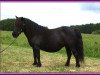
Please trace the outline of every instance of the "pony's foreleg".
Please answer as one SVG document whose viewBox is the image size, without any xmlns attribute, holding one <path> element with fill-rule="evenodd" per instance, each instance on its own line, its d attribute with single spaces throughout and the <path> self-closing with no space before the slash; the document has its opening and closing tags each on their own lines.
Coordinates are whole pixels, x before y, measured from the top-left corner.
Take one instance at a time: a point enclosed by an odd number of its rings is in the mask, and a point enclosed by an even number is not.
<svg viewBox="0 0 100 75">
<path fill-rule="evenodd" d="M 33 65 L 37 65 L 37 60 L 36 55 L 36 51 L 33 47 L 33 53 L 34 61 Z"/>
<path fill-rule="evenodd" d="M 68 58 L 67 57 L 67 61 L 65 65 L 65 66 L 69 66 L 70 65 L 70 61 L 72 54 L 72 53 L 69 47 L 66 47 L 67 56 Z"/>
<path fill-rule="evenodd" d="M 40 54 L 40 48 L 38 46 L 34 46 L 33 50 L 34 52 L 34 65 L 35 63 L 37 67 L 41 67 Z"/>
</svg>

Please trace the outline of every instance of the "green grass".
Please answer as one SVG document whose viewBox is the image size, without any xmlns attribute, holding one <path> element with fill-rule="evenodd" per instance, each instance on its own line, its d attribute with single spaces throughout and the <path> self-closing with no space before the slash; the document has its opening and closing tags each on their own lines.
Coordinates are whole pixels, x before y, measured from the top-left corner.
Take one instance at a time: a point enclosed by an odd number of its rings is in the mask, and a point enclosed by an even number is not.
<svg viewBox="0 0 100 75">
<path fill-rule="evenodd" d="M 83 38 L 84 48 L 85 56 L 92 57 L 100 58 L 100 35 L 87 34 L 83 34 Z M 11 43 L 14 39 L 12 36 L 12 32 L 8 31 L 5 31 L 1 32 L 1 34 L 2 42 L 0 43 L 7 45 Z M 17 38 L 17 39 L 15 43 L 12 45 L 14 46 L 24 47 L 27 48 L 25 47 L 30 48 L 30 47 L 27 40 L 27 39 L 23 33 Z M 66 54 L 65 48 L 63 48 L 63 49 L 59 51 L 59 53 L 64 54 Z"/>
<path fill-rule="evenodd" d="M 1 34 L 2 42 L 0 43 L 4 44 L 8 44 L 7 45 L 11 43 L 14 39 L 12 36 L 12 32 L 10 31 L 2 31 Z M 24 34 L 23 36 L 23 32 L 17 39 L 15 43 L 12 45 L 16 46 L 25 47 L 29 47 L 29 45 L 26 37 L 25 36 Z"/>
<path fill-rule="evenodd" d="M 95 35 L 83 34 L 84 49 L 85 53 L 85 62 L 80 68 L 76 68 L 75 65 L 75 60 L 73 56 L 72 55 L 71 63 L 70 67 L 66 67 L 64 66 L 67 58 L 66 52 L 64 47 L 63 49 L 58 52 L 54 53 L 50 53 L 42 51 L 41 52 L 41 57 L 42 67 L 40 68 L 38 68 L 32 65 L 33 61 L 33 56 L 31 47 L 29 46 L 26 38 L 23 34 L 21 34 L 13 45 L 8 48 L 7 50 L 0 54 L 1 58 L 1 62 L 0 69 L 1 72 L 62 72 L 66 73 L 71 72 L 100 72 L 100 35 Z M 12 36 L 11 32 L 6 31 L 2 31 L 1 37 L 2 39 L 1 44 L 2 42 L 1 47 L 1 49 L 3 49 L 7 47 L 14 39 Z"/>
<path fill-rule="evenodd" d="M 63 54 L 56 52 L 58 53 L 49 53 L 42 51 L 41 52 L 41 57 L 42 67 L 40 68 L 38 68 L 32 65 L 33 61 L 32 51 L 31 48 L 27 48 L 15 46 L 10 47 L 9 49 L 2 53 L 1 58 L 2 58 L 1 63 L 1 72 L 99 72 L 100 70 L 100 59 L 96 58 L 91 58 L 85 57 L 85 64 L 82 64 L 81 68 L 76 68 L 75 65 L 75 61 L 74 57 L 72 57 L 71 62 L 71 63 L 70 67 L 65 67 L 64 65 L 66 61 L 66 57 L 67 59 L 66 55 L 61 55 Z M 2 45 L 2 48 L 9 46 L 7 45 Z"/>
<path fill-rule="evenodd" d="M 100 58 L 100 35 L 86 34 L 84 34 L 83 37 L 84 49 L 85 55 L 89 57 L 93 57 Z"/>
</svg>

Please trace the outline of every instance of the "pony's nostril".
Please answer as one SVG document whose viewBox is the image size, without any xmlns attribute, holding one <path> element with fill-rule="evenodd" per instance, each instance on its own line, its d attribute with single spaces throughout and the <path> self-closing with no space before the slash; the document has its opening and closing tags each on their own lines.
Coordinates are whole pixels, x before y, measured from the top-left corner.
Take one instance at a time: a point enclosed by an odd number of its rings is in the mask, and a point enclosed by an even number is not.
<svg viewBox="0 0 100 75">
<path fill-rule="evenodd" d="M 14 38 L 18 37 L 18 34 L 13 32 L 12 35 Z"/>
<path fill-rule="evenodd" d="M 15 34 L 13 32 L 12 34 L 13 38 Z"/>
<path fill-rule="evenodd" d="M 14 33 L 12 33 L 12 36 L 14 36 Z"/>
</svg>

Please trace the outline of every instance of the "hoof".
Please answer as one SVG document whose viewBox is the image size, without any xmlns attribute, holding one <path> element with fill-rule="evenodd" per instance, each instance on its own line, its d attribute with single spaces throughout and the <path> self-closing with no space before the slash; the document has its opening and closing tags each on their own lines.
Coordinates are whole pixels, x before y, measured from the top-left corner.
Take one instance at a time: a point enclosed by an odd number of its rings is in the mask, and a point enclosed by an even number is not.
<svg viewBox="0 0 100 75">
<path fill-rule="evenodd" d="M 66 63 L 65 66 L 69 67 L 69 64 Z"/>
<path fill-rule="evenodd" d="M 79 66 L 81 65 L 76 65 L 77 68 L 81 67 Z"/>
<path fill-rule="evenodd" d="M 41 63 L 39 63 L 35 66 L 37 67 L 41 67 L 42 66 Z"/>
</svg>

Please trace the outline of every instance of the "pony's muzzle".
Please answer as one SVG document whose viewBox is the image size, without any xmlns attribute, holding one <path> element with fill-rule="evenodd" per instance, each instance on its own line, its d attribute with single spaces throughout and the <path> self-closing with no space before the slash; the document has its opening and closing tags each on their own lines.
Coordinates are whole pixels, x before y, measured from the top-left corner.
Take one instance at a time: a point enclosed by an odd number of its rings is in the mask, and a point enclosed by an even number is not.
<svg viewBox="0 0 100 75">
<path fill-rule="evenodd" d="M 12 35 L 15 39 L 16 38 L 20 35 L 17 33 L 13 32 Z"/>
</svg>

